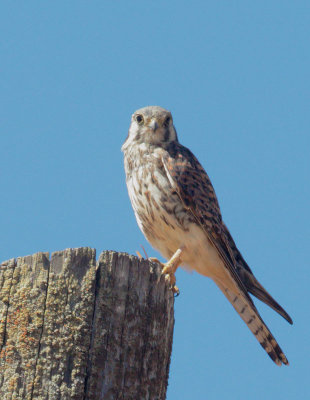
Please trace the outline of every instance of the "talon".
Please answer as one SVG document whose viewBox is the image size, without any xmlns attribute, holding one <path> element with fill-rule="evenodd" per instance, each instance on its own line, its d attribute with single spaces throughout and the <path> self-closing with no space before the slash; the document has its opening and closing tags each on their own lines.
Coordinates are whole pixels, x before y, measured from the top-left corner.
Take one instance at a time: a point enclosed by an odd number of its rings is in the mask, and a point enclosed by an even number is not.
<svg viewBox="0 0 310 400">
<path fill-rule="evenodd" d="M 150 260 L 150 261 L 158 264 L 163 268 L 164 268 L 164 264 L 155 257 L 149 257 L 148 260 Z"/>
<path fill-rule="evenodd" d="M 165 264 L 160 261 L 155 257 L 149 257 L 149 260 L 160 265 L 162 269 L 162 273 L 165 277 L 165 280 L 169 282 L 171 290 L 176 298 L 180 293 L 180 292 L 177 286 L 175 285 L 176 281 L 175 273 L 176 267 L 175 265 L 171 264 L 171 262 L 168 262 Z"/>
<path fill-rule="evenodd" d="M 168 270 L 170 271 L 171 269 L 172 268 L 168 266 L 163 269 L 162 273 L 165 277 L 165 279 L 168 283 L 169 281 L 170 287 L 176 298 L 180 293 L 179 289 L 178 288 L 175 283 L 176 283 L 176 278 L 173 272 L 167 272 L 169 273 L 165 272 Z"/>
<path fill-rule="evenodd" d="M 174 297 L 178 297 L 180 293 L 180 292 L 179 288 L 175 285 L 172 289 L 173 293 L 174 293 Z"/>
<path fill-rule="evenodd" d="M 174 287 L 176 282 L 176 278 L 174 274 L 170 273 L 166 273 L 162 272 L 162 275 L 164 275 L 166 280 L 170 282 L 168 283 L 170 283 L 171 287 Z"/>
<path fill-rule="evenodd" d="M 170 287 L 175 297 L 179 296 L 180 292 L 178 287 L 175 284 L 176 280 L 174 274 L 173 277 L 175 279 L 170 279 Z M 172 278 L 172 276 L 169 277 Z"/>
</svg>

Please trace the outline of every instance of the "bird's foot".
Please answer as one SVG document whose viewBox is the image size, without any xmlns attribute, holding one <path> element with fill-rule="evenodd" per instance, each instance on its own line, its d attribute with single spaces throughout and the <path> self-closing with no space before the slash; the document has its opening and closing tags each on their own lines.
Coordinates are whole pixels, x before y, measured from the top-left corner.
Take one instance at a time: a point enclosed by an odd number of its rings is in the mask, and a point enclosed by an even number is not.
<svg viewBox="0 0 310 400">
<path fill-rule="evenodd" d="M 178 266 L 175 266 L 173 262 L 172 263 L 170 259 L 167 263 L 163 263 L 159 261 L 156 257 L 150 257 L 149 260 L 158 264 L 162 267 L 162 273 L 165 277 L 165 280 L 169 282 L 170 286 L 171 289 L 175 296 L 178 296 L 180 292 L 178 288 L 175 283 L 176 283 L 176 281 L 175 272 Z"/>
</svg>

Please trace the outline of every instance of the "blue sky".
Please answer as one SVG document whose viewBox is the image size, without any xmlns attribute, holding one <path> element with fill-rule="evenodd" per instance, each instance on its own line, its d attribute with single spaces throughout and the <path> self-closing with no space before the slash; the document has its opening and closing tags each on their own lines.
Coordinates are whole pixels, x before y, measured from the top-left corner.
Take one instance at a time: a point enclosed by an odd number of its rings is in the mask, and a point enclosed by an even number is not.
<svg viewBox="0 0 310 400">
<path fill-rule="evenodd" d="M 289 399 L 306 398 L 309 393 L 309 241 L 310 237 L 309 218 L 309 103 L 309 61 L 310 6 L 308 1 L 180 1 L 107 1 L 2 2 L 0 6 L 0 91 L 0 225 L 0 260 L 43 251 L 54 251 L 70 247 L 91 246 L 98 250 L 111 249 L 135 254 L 142 243 L 149 255 L 158 255 L 147 244 L 135 221 L 127 194 L 120 148 L 127 134 L 131 113 L 144 105 L 160 105 L 172 111 L 180 141 L 194 152 L 211 177 L 219 199 L 224 219 L 244 256 L 260 281 L 293 317 L 293 327 L 257 300 L 258 308 L 288 357 L 291 366 L 279 368 L 273 364 L 221 293 L 209 279 L 179 270 L 177 282 L 182 294 L 175 301 L 175 332 L 167 400 L 186 399 Z"/>
</svg>

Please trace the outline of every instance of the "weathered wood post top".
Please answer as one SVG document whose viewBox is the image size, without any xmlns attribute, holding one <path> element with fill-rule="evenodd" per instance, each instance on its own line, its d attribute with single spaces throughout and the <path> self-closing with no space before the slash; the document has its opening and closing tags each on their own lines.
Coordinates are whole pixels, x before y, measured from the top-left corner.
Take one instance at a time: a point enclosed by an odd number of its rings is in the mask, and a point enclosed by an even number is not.
<svg viewBox="0 0 310 400">
<path fill-rule="evenodd" d="M 4 400 L 38 399 L 59 400 L 75 399 L 80 400 L 154 399 L 160 400 L 166 397 L 174 324 L 174 297 L 157 264 L 123 253 L 104 251 L 96 263 L 96 250 L 89 248 L 77 248 L 56 252 L 49 258 L 49 253 L 40 253 L 3 262 L 0 267 L 0 398 Z"/>
</svg>

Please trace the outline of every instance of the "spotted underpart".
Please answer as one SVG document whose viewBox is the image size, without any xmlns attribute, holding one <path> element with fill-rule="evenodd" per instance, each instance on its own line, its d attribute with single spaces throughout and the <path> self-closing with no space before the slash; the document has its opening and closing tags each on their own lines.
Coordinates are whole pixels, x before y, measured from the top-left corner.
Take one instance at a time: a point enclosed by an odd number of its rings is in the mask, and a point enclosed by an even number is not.
<svg viewBox="0 0 310 400">
<path fill-rule="evenodd" d="M 213 279 L 273 361 L 279 365 L 288 363 L 287 359 L 273 336 L 259 314 L 249 294 L 250 292 L 270 306 L 292 324 L 291 319 L 281 306 L 270 296 L 257 280 L 244 260 L 223 221 L 215 191 L 208 176 L 194 155 L 186 148 L 179 143 L 170 112 L 160 107 L 151 106 L 138 110 L 133 114 L 128 136 L 123 146 L 126 180 L 129 195 L 139 227 L 153 247 L 157 249 L 165 258 L 170 259 L 178 249 L 182 249 L 182 265 L 183 265 Z"/>
</svg>

